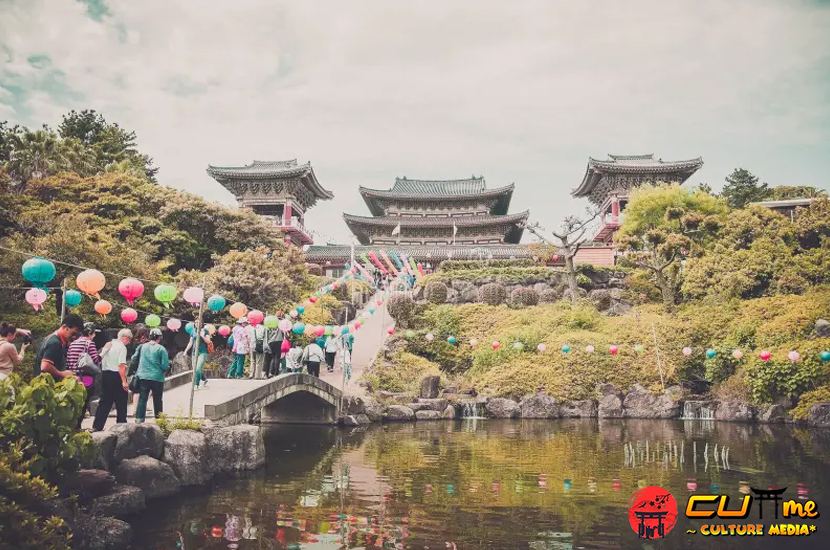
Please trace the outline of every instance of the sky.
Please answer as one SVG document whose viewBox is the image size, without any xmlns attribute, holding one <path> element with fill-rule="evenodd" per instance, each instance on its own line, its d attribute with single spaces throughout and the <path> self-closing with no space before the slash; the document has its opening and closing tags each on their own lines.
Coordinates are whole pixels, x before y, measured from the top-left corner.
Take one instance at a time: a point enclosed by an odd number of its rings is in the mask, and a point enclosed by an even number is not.
<svg viewBox="0 0 830 550">
<path fill-rule="evenodd" d="M 707 183 L 717 190 L 734 167 L 745 167 L 771 185 L 830 185 L 830 1 L 742 0 L 591 0 L 444 0 L 440 1 L 364 0 L 0 0 L 0 119 L 38 128 L 43 122 L 55 127 L 70 109 L 94 109 L 138 135 L 139 149 L 155 158 L 160 183 L 232 205 L 235 198 L 206 174 L 206 165 L 241 166 L 254 160 L 310 160 L 321 184 L 335 194 L 335 200 L 320 203 L 306 214 L 306 225 L 318 233 L 317 242 L 350 240 L 342 213 L 369 215 L 357 187 L 390 188 L 396 177 L 448 180 L 483 174 L 490 188 L 516 183 L 511 211 L 530 210 L 530 218 L 553 230 L 568 215 L 583 212 L 588 201 L 570 198 L 570 191 L 581 182 L 589 156 L 653 153 L 666 161 L 702 157 L 705 165 L 687 184 Z"/>
</svg>

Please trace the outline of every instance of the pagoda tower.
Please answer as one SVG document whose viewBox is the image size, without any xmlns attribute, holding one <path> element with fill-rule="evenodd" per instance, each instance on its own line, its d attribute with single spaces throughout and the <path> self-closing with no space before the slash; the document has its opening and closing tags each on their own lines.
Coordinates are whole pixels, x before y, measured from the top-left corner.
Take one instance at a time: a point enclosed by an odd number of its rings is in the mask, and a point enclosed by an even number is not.
<svg viewBox="0 0 830 550">
<path fill-rule="evenodd" d="M 284 161 L 253 161 L 252 164 L 240 167 L 220 167 L 209 165 L 206 172 L 235 196 L 240 207 L 248 207 L 261 216 L 272 221 L 284 232 L 286 243 L 301 247 L 314 243 L 311 234 L 304 226 L 304 214 L 320 200 L 329 200 L 333 198 L 333 194 L 321 186 L 316 177 L 310 163 L 299 165 L 296 159 Z"/>
<path fill-rule="evenodd" d="M 373 216 L 360 216 L 344 214 L 344 220 L 362 245 L 491 245 L 519 243 L 529 213 L 507 214 L 514 188 L 514 184 L 494 189 L 487 189 L 484 178 L 474 176 L 468 179 L 454 180 L 410 180 L 405 177 L 396 179 L 392 189 L 380 190 L 360 187 L 359 191 Z"/>
<path fill-rule="evenodd" d="M 610 155 L 608 160 L 599 160 L 589 157 L 588 165 L 581 184 L 571 192 L 573 197 L 587 197 L 589 201 L 599 208 L 601 225 L 593 240 L 602 243 L 610 243 L 622 220 L 621 214 L 629 199 L 632 190 L 644 184 L 667 183 L 683 183 L 703 166 L 703 161 L 701 157 L 688 160 L 674 161 L 666 161 L 655 159 L 653 154 L 635 155 Z"/>
</svg>

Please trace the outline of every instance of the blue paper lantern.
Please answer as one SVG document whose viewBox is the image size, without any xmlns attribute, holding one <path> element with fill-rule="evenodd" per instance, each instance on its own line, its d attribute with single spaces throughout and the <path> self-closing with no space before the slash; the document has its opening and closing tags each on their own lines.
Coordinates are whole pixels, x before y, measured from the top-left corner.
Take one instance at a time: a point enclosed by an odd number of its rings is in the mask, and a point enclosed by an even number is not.
<svg viewBox="0 0 830 550">
<path fill-rule="evenodd" d="M 454 336 L 450 336 L 447 338 L 447 342 L 452 345 L 455 345 L 457 340 L 456 339 Z"/>
<path fill-rule="evenodd" d="M 566 354 L 571 350 L 571 348 L 568 344 L 564 344 L 561 349 L 562 349 L 562 352 Z"/>
<path fill-rule="evenodd" d="M 344 335 L 349 333 L 349 327 L 347 326 L 343 326 L 340 333 Z"/>
<path fill-rule="evenodd" d="M 188 334 L 192 336 L 194 336 L 193 335 L 195 331 L 195 327 L 194 323 L 190 322 L 186 325 L 185 329 Z"/>
<path fill-rule="evenodd" d="M 77 306 L 81 303 L 82 299 L 82 294 L 75 290 L 67 290 L 64 297 L 65 302 L 67 307 L 73 307 Z"/>
<path fill-rule="evenodd" d="M 707 359 L 712 359 L 717 355 L 717 351 L 711 348 L 709 349 L 707 349 L 706 354 Z"/>
<path fill-rule="evenodd" d="M 826 363 L 826 362 L 830 361 L 830 351 L 822 351 L 819 355 L 820 359 L 824 362 Z"/>
<path fill-rule="evenodd" d="M 293 334 L 301 334 L 305 331 L 305 327 L 304 323 L 300 322 L 298 322 L 293 325 L 292 330 Z"/>
<path fill-rule="evenodd" d="M 215 313 L 220 311 L 224 309 L 226 305 L 226 301 L 225 298 L 217 294 L 210 296 L 207 302 L 207 305 L 210 310 Z"/>
<path fill-rule="evenodd" d="M 47 284 L 54 279 L 56 272 L 55 265 L 50 261 L 43 258 L 33 257 L 24 262 L 21 269 L 23 277 L 37 287 L 42 289 Z"/>
<path fill-rule="evenodd" d="M 302 306 L 298 306 L 296 309 L 296 310 L 298 313 L 299 314 L 303 314 L 305 310 L 306 309 Z"/>
</svg>

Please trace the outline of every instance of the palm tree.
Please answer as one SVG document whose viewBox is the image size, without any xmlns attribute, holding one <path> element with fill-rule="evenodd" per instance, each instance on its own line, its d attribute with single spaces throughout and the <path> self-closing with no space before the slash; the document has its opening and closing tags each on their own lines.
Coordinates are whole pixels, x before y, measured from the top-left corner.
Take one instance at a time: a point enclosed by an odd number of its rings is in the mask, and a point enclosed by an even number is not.
<svg viewBox="0 0 830 550">
<path fill-rule="evenodd" d="M 92 148 L 86 145 L 76 138 L 71 138 L 62 140 L 61 147 L 62 149 L 63 165 L 59 168 L 76 173 L 81 176 L 86 177 L 94 175 L 100 172 L 95 153 Z"/>
<path fill-rule="evenodd" d="M 27 130 L 19 134 L 11 135 L 11 149 L 8 160 L 5 165 L 5 169 L 15 183 L 22 188 L 32 179 L 42 178 L 55 173 L 65 166 L 64 150 L 61 141 L 53 131 L 46 129 L 33 131 Z"/>
</svg>

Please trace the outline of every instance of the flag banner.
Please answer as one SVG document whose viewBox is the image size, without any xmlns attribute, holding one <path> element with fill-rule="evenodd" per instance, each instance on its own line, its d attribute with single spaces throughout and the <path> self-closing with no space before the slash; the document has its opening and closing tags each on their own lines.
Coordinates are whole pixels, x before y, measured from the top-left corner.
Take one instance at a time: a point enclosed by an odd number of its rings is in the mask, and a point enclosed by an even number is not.
<svg viewBox="0 0 830 550">
<path fill-rule="evenodd" d="M 393 235 L 400 235 L 401 230 L 401 226 L 400 223 L 393 229 L 392 234 Z"/>
<path fill-rule="evenodd" d="M 393 263 L 387 254 L 385 250 L 380 250 L 379 254 L 384 260 L 388 266 L 390 271 L 395 275 L 398 275 L 398 271 L 393 264 Z"/>
<path fill-rule="evenodd" d="M 454 222 L 453 225 L 453 233 L 454 237 L 456 235 L 458 230 L 458 229 Z"/>
</svg>

